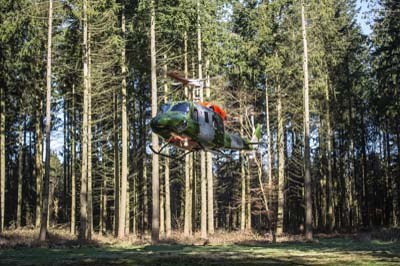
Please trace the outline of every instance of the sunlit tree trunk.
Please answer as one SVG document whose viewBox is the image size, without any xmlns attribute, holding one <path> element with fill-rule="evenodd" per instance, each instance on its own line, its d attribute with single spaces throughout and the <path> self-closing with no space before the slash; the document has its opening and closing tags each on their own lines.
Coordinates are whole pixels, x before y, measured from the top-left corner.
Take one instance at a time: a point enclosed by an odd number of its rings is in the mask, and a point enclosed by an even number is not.
<svg viewBox="0 0 400 266">
<path fill-rule="evenodd" d="M 241 229 L 243 232 L 246 228 L 246 181 L 245 162 L 245 156 L 242 152 L 241 154 Z"/>
<path fill-rule="evenodd" d="M 246 226 L 246 230 L 251 231 L 252 227 L 252 204 L 251 185 L 251 169 L 249 157 L 247 155 L 247 173 L 245 174 L 246 178 L 246 201 L 247 215 Z"/>
<path fill-rule="evenodd" d="M 88 125 L 88 116 L 89 94 L 89 66 L 88 43 L 88 37 L 87 4 L 87 0 L 84 0 L 83 3 L 83 84 L 83 117 L 82 128 L 81 167 L 81 176 L 80 199 L 80 222 L 79 239 L 84 240 L 88 240 L 87 229 L 88 216 L 87 209 L 87 190 L 88 182 L 87 178 L 88 170 Z"/>
<path fill-rule="evenodd" d="M 88 110 L 87 108 L 88 115 L 87 138 L 88 143 L 87 144 L 87 203 L 88 222 L 87 231 L 87 237 L 89 240 L 92 238 L 93 226 L 93 203 L 92 188 L 93 190 L 92 183 L 92 102 L 91 67 L 91 47 L 90 42 L 91 36 L 89 28 L 88 30 Z"/>
<path fill-rule="evenodd" d="M 37 108 L 35 116 L 35 168 L 36 190 L 36 208 L 35 223 L 35 227 L 39 227 L 40 225 L 41 212 L 42 192 L 43 168 L 43 158 L 42 160 L 43 152 L 43 141 L 42 118 L 42 113 L 41 115 L 42 107 L 42 100 L 38 98 Z"/>
<path fill-rule="evenodd" d="M 201 189 L 201 239 L 207 239 L 207 190 L 206 167 L 206 153 L 203 151 L 200 152 L 201 160 Z M 198 80 L 202 80 L 203 76 L 202 75 L 202 39 L 201 34 L 200 11 L 200 0 L 197 0 L 197 37 L 198 59 Z M 201 87 L 200 94 L 200 101 L 203 101 L 203 87 Z"/>
<path fill-rule="evenodd" d="M 153 152 L 152 157 L 152 235 L 152 242 L 159 242 L 160 209 L 159 211 L 159 158 L 157 154 Z M 157 95 L 156 58 L 155 31 L 155 1 L 151 0 L 151 26 L 150 24 L 151 45 L 150 49 L 151 55 L 151 95 L 152 101 L 151 103 L 152 117 L 155 117 L 157 114 Z M 152 145 L 154 150 L 159 150 L 159 143 L 158 136 L 152 132 Z"/>
<path fill-rule="evenodd" d="M 192 154 L 185 156 L 185 203 L 184 208 L 185 206 L 184 214 L 185 212 L 184 219 L 184 236 L 189 237 L 192 233 L 192 195 L 191 164 L 191 160 Z M 187 33 L 185 30 L 184 35 L 184 74 L 185 78 L 188 78 L 188 58 L 187 54 L 188 50 L 188 40 Z M 189 100 L 190 96 L 187 86 L 185 86 L 185 98 Z"/>
<path fill-rule="evenodd" d="M 5 104 L 5 94 L 6 96 L 5 82 L 2 80 L 0 80 L 0 136 L 0 233 L 3 232 L 4 228 L 5 201 L 5 178 L 6 180 L 5 171 L 5 166 L 6 168 L 5 159 Z"/>
<path fill-rule="evenodd" d="M 208 213 L 207 211 L 208 217 L 208 233 L 210 234 L 214 234 L 214 193 L 213 170 L 213 161 L 212 154 L 211 152 L 207 152 L 207 186 L 207 207 Z M 209 67 L 210 63 L 208 59 L 206 61 L 206 99 L 211 102 L 211 93 L 210 84 Z"/>
<path fill-rule="evenodd" d="M 281 88 L 278 80 L 277 95 L 277 108 L 278 130 L 277 140 L 278 152 L 278 171 L 277 194 L 277 210 L 276 233 L 277 235 L 281 235 L 283 233 L 283 229 L 284 197 L 284 184 L 285 180 L 284 171 L 285 160 L 284 151 L 284 119 L 282 109 Z"/>
<path fill-rule="evenodd" d="M 304 4 L 304 0 L 302 0 L 301 5 L 302 28 L 303 48 L 303 60 L 304 82 L 304 90 L 303 94 L 304 100 L 304 153 L 305 189 L 306 221 L 305 219 L 306 240 L 313 240 L 312 223 L 312 191 L 310 169 L 310 147 L 309 138 L 310 130 L 309 123 L 310 125 L 309 114 L 309 96 L 308 73 L 308 56 L 305 17 Z"/>
<path fill-rule="evenodd" d="M 167 238 L 171 236 L 171 209 L 170 202 L 171 204 L 170 195 L 170 162 L 168 157 L 165 157 L 165 178 L 164 182 L 165 192 L 165 226 L 166 236 Z M 168 85 L 165 81 L 164 86 L 164 101 L 168 103 L 168 96 L 169 90 Z M 168 80 L 166 74 L 168 70 L 167 61 L 167 57 L 168 56 L 164 55 L 165 62 L 164 67 L 164 80 Z M 166 152 L 167 156 L 169 153 L 169 149 L 167 149 Z"/>
<path fill-rule="evenodd" d="M 75 140 L 76 136 L 75 119 L 76 119 L 75 112 L 75 85 L 72 85 L 72 111 L 71 132 L 71 215 L 70 232 L 73 234 L 77 233 L 76 232 L 76 164 L 75 166 L 76 160 L 76 149 Z"/>
<path fill-rule="evenodd" d="M 42 206 L 41 219 L 41 223 L 39 235 L 39 240 L 43 241 L 47 239 L 47 226 L 49 203 L 49 188 L 50 166 L 50 142 L 51 120 L 51 78 L 52 56 L 52 25 L 53 5 L 53 1 L 49 0 L 48 30 L 47 60 L 46 83 L 46 139 L 45 170 L 43 198 Z"/>
<path fill-rule="evenodd" d="M 118 103 L 117 94 L 115 91 L 113 94 L 114 109 L 113 124 L 113 130 L 114 134 L 113 138 L 114 146 L 113 145 L 114 153 L 114 226 L 113 231 L 115 236 L 117 237 L 118 235 L 119 219 L 120 197 L 120 173 L 119 152 L 117 123 L 118 115 L 117 117 L 118 109 Z"/>
<path fill-rule="evenodd" d="M 125 52 L 125 45 L 123 45 L 122 50 L 121 58 L 122 62 L 121 64 L 122 80 L 121 88 L 122 104 L 122 109 L 121 113 L 122 119 L 122 143 L 121 172 L 121 191 L 120 195 L 121 197 L 120 202 L 119 215 L 118 238 L 122 240 L 125 236 L 126 210 L 127 202 L 127 181 L 128 169 L 127 165 L 128 155 L 128 140 L 127 117 L 127 109 L 126 80 Z M 125 39 L 125 12 L 123 9 L 122 14 L 122 19 L 121 23 L 122 27 L 122 34 Z"/>
<path fill-rule="evenodd" d="M 265 99 L 266 120 L 267 146 L 267 156 L 268 154 L 267 163 L 268 183 L 268 196 L 271 201 L 272 198 L 271 196 L 272 192 L 273 183 L 272 176 L 272 159 L 273 161 L 272 154 L 271 141 L 272 141 L 270 129 L 270 125 L 269 106 L 269 95 L 267 81 L 265 81 L 266 98 Z"/>
</svg>

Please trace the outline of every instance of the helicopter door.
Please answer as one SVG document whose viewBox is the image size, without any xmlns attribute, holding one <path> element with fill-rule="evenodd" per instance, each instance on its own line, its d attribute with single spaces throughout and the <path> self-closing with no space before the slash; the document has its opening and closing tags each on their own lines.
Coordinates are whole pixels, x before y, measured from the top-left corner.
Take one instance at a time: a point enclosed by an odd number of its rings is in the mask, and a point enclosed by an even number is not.
<svg viewBox="0 0 400 266">
<path fill-rule="evenodd" d="M 215 135 L 215 131 L 212 124 L 212 120 L 213 114 L 212 116 L 212 111 L 207 108 L 199 108 L 198 111 L 199 116 L 199 120 L 198 121 L 200 130 L 199 134 L 199 138 L 203 141 L 210 144 L 214 141 Z"/>
<path fill-rule="evenodd" d="M 214 142 L 218 144 L 219 145 L 224 145 L 224 125 L 222 120 L 220 116 L 216 114 L 214 114 L 213 117 L 213 127 L 215 131 L 215 138 Z"/>
</svg>

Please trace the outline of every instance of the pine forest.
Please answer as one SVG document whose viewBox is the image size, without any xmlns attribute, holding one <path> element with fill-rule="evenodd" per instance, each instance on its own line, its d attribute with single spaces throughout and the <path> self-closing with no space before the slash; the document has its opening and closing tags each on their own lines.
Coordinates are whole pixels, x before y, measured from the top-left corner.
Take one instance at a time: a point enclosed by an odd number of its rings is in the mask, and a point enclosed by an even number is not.
<svg viewBox="0 0 400 266">
<path fill-rule="evenodd" d="M 35 248 L 44 246 L 51 252 L 53 244 L 62 250 L 79 245 L 137 245 L 139 249 L 149 244 L 157 248 L 124 254 L 130 259 L 114 264 L 115 254 L 108 250 L 95 251 L 106 260 L 72 260 L 65 253 L 59 261 L 33 260 L 30 265 L 181 265 L 305 265 L 344 265 L 340 258 L 302 257 L 297 253 L 276 256 L 276 262 L 266 253 L 257 262 L 250 251 L 239 250 L 239 245 L 253 243 L 259 249 L 296 247 L 296 252 L 304 252 L 325 245 L 327 250 L 356 252 L 354 245 L 369 243 L 398 243 L 400 235 L 400 1 L 395 0 L 0 0 L 0 265 L 23 265 L 24 249 L 15 256 L 11 247 Z M 350 265 L 400 265 L 400 249 L 394 244 L 388 253 L 392 260 L 378 261 L 382 247 L 370 245 L 374 252 Z M 160 125 L 162 119 L 177 119 L 186 114 L 186 120 L 172 127 Z M 175 244 L 199 247 L 194 251 L 174 251 Z M 218 258 L 205 247 L 231 245 L 227 250 L 217 250 Z M 229 251 L 238 252 L 240 261 L 229 257 Z M 173 249 L 164 251 L 175 255 L 162 255 L 163 244 Z M 193 127 L 199 133 L 177 133 Z M 147 260 L 133 262 L 137 257 L 144 256 Z"/>
</svg>

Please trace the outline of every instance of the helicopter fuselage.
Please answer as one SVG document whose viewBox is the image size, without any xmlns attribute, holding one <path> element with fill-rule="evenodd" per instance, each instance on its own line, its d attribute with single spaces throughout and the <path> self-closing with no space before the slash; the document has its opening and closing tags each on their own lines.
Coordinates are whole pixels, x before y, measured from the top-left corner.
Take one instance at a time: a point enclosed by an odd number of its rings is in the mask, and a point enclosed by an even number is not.
<svg viewBox="0 0 400 266">
<path fill-rule="evenodd" d="M 225 132 L 224 123 L 220 113 L 215 112 L 212 105 L 208 106 L 196 102 L 184 101 L 179 102 L 167 103 L 161 106 L 159 113 L 151 121 L 151 127 L 154 133 L 160 136 L 167 142 L 179 148 L 190 151 L 201 150 L 214 150 L 221 149 L 250 150 L 251 146 L 248 140 L 244 139 L 237 135 Z"/>
</svg>

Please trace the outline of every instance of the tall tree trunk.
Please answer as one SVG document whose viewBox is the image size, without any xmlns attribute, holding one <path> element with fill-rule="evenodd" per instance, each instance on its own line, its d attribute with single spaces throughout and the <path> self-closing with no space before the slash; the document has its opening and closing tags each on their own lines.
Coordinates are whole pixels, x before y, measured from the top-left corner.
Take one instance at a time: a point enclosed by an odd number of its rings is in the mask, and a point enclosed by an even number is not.
<svg viewBox="0 0 400 266">
<path fill-rule="evenodd" d="M 206 167 L 206 153 L 203 151 L 200 152 L 201 158 L 201 215 L 201 239 L 207 239 L 207 190 Z M 198 59 L 198 80 L 202 80 L 203 76 L 202 75 L 202 39 L 201 34 L 200 11 L 200 0 L 197 0 L 197 37 Z M 200 101 L 203 101 L 203 86 L 200 86 Z"/>
<path fill-rule="evenodd" d="M 49 188 L 50 166 L 50 141 L 51 119 L 51 78 L 52 56 L 52 23 L 53 5 L 53 1 L 49 0 L 48 30 L 47 62 L 46 85 L 46 148 L 45 167 L 44 190 L 42 208 L 41 224 L 39 236 L 39 240 L 43 241 L 47 239 L 47 225 L 49 202 Z"/>
<path fill-rule="evenodd" d="M 304 90 L 303 94 L 304 100 L 304 153 L 305 189 L 306 220 L 305 221 L 306 240 L 313 240 L 312 223 L 312 187 L 311 183 L 310 166 L 310 144 L 309 135 L 310 131 L 309 110 L 309 95 L 308 72 L 308 58 L 307 41 L 305 19 L 304 0 L 302 0 L 301 5 L 302 28 L 303 48 L 303 56 L 304 86 Z"/>
<path fill-rule="evenodd" d="M 390 176 L 390 185 L 389 183 L 392 198 L 392 212 L 390 216 L 391 216 L 391 225 L 395 227 L 396 227 L 398 222 L 397 219 L 397 213 L 398 203 L 397 186 L 396 177 L 393 173 L 391 167 L 391 152 L 389 126 L 388 120 L 386 120 L 386 144 L 385 142 L 387 152 L 386 165 L 388 176 Z"/>
<path fill-rule="evenodd" d="M 246 171 L 245 167 L 246 157 L 244 152 L 240 152 L 241 166 L 241 222 L 241 230 L 243 231 L 247 228 L 246 225 L 247 220 L 246 219 L 246 211 L 247 207 L 246 200 L 247 196 L 246 175 Z M 240 130 L 240 135 L 243 137 L 244 133 L 243 115 L 238 115 L 239 116 Z M 239 101 L 239 105 L 240 105 L 239 109 L 241 113 L 242 114 L 244 114 L 244 112 L 242 104 L 243 100 L 242 99 L 242 93 Z M 251 215 L 250 213 L 247 215 Z"/>
<path fill-rule="evenodd" d="M 6 120 L 5 113 L 5 104 L 6 92 L 5 84 L 4 80 L 0 80 L 0 136 L 0 233 L 3 232 L 4 228 L 5 201 L 5 178 L 6 180 L 5 169 L 6 166 L 5 161 L 5 124 Z"/>
<path fill-rule="evenodd" d="M 351 229 L 358 223 L 357 220 L 356 206 L 357 204 L 355 194 L 355 154 L 354 156 L 355 151 L 354 144 L 353 113 L 352 98 L 349 86 L 349 94 L 348 99 L 349 103 L 348 110 L 348 118 L 349 122 L 348 124 L 350 141 L 348 149 L 349 156 L 348 165 L 348 172 L 349 172 L 347 180 L 348 180 L 348 187 L 346 188 L 348 192 L 349 198 L 350 211 L 349 218 L 350 223 L 349 225 Z"/>
<path fill-rule="evenodd" d="M 266 118 L 266 123 L 267 143 L 267 154 L 268 156 L 267 161 L 268 181 L 268 196 L 270 200 L 272 199 L 271 194 L 273 185 L 272 176 L 272 161 L 273 159 L 272 154 L 271 141 L 272 141 L 270 129 L 270 125 L 269 106 L 269 100 L 268 85 L 266 80 L 265 83 L 266 96 L 265 100 Z"/>
<path fill-rule="evenodd" d="M 394 174 L 392 178 L 392 184 L 393 196 L 392 200 L 393 208 L 393 224 L 394 226 L 398 226 L 400 217 L 399 208 L 398 203 L 399 205 L 399 183 L 400 163 L 400 122 L 398 119 L 397 121 L 397 150 L 397 174 Z"/>
<path fill-rule="evenodd" d="M 148 193 L 148 185 L 147 166 L 147 159 L 145 154 L 144 153 L 143 166 L 143 232 L 145 235 L 148 229 L 149 217 L 149 212 Z"/>
<path fill-rule="evenodd" d="M 88 43 L 88 25 L 87 4 L 87 0 L 84 0 L 83 3 L 83 82 L 84 80 L 83 89 L 83 117 L 82 130 L 81 165 L 81 176 L 80 199 L 80 224 L 79 239 L 84 240 L 88 240 L 87 231 L 87 222 L 88 217 L 87 210 L 87 190 L 88 182 L 87 178 L 88 168 L 88 118 L 89 92 L 89 66 Z"/>
<path fill-rule="evenodd" d="M 399 224 L 400 215 L 399 200 L 399 184 L 400 180 L 398 174 L 399 176 L 400 170 L 400 123 L 399 118 L 396 123 L 397 131 L 397 175 L 395 174 L 392 179 L 393 185 L 392 183 L 393 189 L 393 222 L 394 226 L 398 226 Z"/>
<path fill-rule="evenodd" d="M 114 109 L 113 124 L 113 130 L 114 134 L 113 138 L 114 146 L 113 144 L 114 154 L 114 221 L 113 225 L 114 225 L 113 231 L 115 236 L 117 237 L 118 235 L 119 218 L 120 198 L 120 173 L 119 152 L 117 123 L 118 115 L 118 102 L 117 93 L 118 92 L 114 91 L 113 96 Z"/>
<path fill-rule="evenodd" d="M 165 180 L 164 184 L 165 188 L 165 226 L 166 236 L 167 238 L 171 237 L 171 221 L 170 190 L 170 165 L 169 158 L 165 157 Z M 164 86 L 164 101 L 168 103 L 168 96 L 169 90 L 168 85 L 165 81 Z M 164 55 L 164 61 L 165 59 L 164 66 L 164 80 L 168 80 L 166 74 L 168 70 L 167 61 L 167 57 L 165 53 Z M 169 149 L 166 150 L 167 156 L 169 153 Z"/>
<path fill-rule="evenodd" d="M 185 156 L 185 207 L 184 214 L 185 212 L 184 219 L 184 236 L 188 237 L 191 236 L 192 232 L 192 181 L 191 177 L 192 173 L 191 157 L 194 155 L 189 154 Z M 188 58 L 187 54 L 188 50 L 188 39 L 187 30 L 184 33 L 184 75 L 187 80 L 188 76 Z M 187 86 L 185 86 L 185 98 L 189 100 L 190 96 Z"/>
<path fill-rule="evenodd" d="M 69 163 L 68 160 L 68 134 L 67 130 L 68 126 L 68 118 L 67 116 L 68 110 L 66 95 L 64 95 L 63 102 L 63 154 L 63 185 L 62 200 L 66 210 L 67 206 L 67 202 L 68 186 L 68 177 L 67 168 Z"/>
<path fill-rule="evenodd" d="M 246 182 L 246 196 L 247 214 L 246 229 L 249 231 L 251 231 L 252 227 L 252 204 L 251 185 L 251 170 L 250 161 L 249 157 L 247 157 L 247 161 L 248 161 L 247 165 Z"/>
<path fill-rule="evenodd" d="M 73 83 L 72 88 L 72 111 L 71 132 L 71 215 L 70 232 L 75 235 L 76 233 L 76 164 L 75 166 L 76 160 L 76 149 L 75 140 L 76 136 L 75 119 L 76 119 L 75 112 L 75 86 Z"/>
<path fill-rule="evenodd" d="M 330 99 L 330 84 L 327 76 L 326 78 L 325 94 L 326 110 L 325 118 L 326 120 L 326 139 L 327 143 L 326 147 L 327 151 L 326 150 L 327 156 L 327 184 L 328 182 L 327 189 L 328 189 L 327 194 L 327 226 L 328 232 L 332 232 L 334 225 L 333 202 L 333 191 L 332 168 L 332 129 L 331 122 Z"/>
<path fill-rule="evenodd" d="M 246 228 L 246 181 L 245 162 L 245 157 L 244 153 L 241 153 L 241 198 L 241 229 L 243 232 Z M 242 116 L 240 116 L 240 120 L 242 120 Z"/>
<path fill-rule="evenodd" d="M 165 208 L 164 195 L 165 197 L 164 190 L 164 186 L 162 178 L 162 174 L 160 177 L 160 204 L 159 209 L 160 207 L 160 225 L 159 234 L 161 238 L 164 238 L 165 236 Z"/>
<path fill-rule="evenodd" d="M 22 96 L 20 99 L 19 123 L 18 138 L 19 151 L 18 152 L 18 172 L 17 193 L 17 216 L 16 227 L 19 228 L 21 227 L 22 213 L 22 198 L 23 166 L 24 151 L 23 136 L 23 120 L 25 119 L 23 113 L 23 109 Z"/>
<path fill-rule="evenodd" d="M 206 157 L 207 155 L 207 185 L 208 183 L 207 190 L 207 196 L 208 224 L 208 233 L 210 234 L 214 234 L 214 193 L 213 170 L 213 165 L 212 154 L 211 152 L 207 152 Z M 209 68 L 210 62 L 208 58 L 206 61 L 206 99 L 209 101 L 211 101 L 210 76 L 209 73 Z"/>
<path fill-rule="evenodd" d="M 87 110 L 88 114 L 87 137 L 87 209 L 88 217 L 87 224 L 88 222 L 87 231 L 87 237 L 89 240 L 92 238 L 93 226 L 93 208 L 92 185 L 92 103 L 91 105 L 92 100 L 92 96 L 91 89 L 92 91 L 91 80 L 91 50 L 90 41 L 91 37 L 90 30 L 88 27 L 88 108 Z"/>
<path fill-rule="evenodd" d="M 278 184 L 277 191 L 277 204 L 278 202 L 277 210 L 276 233 L 277 235 L 281 235 L 283 233 L 283 229 L 284 221 L 283 223 L 284 205 L 284 185 L 285 181 L 284 168 L 285 164 L 284 147 L 284 119 L 282 109 L 281 88 L 278 80 L 277 95 L 277 108 L 278 130 L 277 142 L 278 148 L 278 179 L 277 186 Z"/>
<path fill-rule="evenodd" d="M 157 154 L 153 152 L 152 157 L 152 242 L 159 242 L 160 209 L 159 211 L 159 158 Z M 152 117 L 155 117 L 157 114 L 157 88 L 156 65 L 156 56 L 155 33 L 155 1 L 151 0 L 151 24 L 150 28 L 151 42 L 151 80 L 151 95 L 152 99 L 151 103 Z M 152 145 L 154 150 L 159 150 L 159 143 L 158 136 L 152 132 Z"/>
<path fill-rule="evenodd" d="M 364 119 L 364 107 L 361 113 L 361 160 L 362 160 L 361 164 L 362 186 L 362 196 L 361 198 L 363 203 L 362 210 L 361 215 L 362 213 L 362 219 L 363 227 L 367 227 L 371 225 L 370 223 L 369 208 L 368 186 L 367 183 L 367 170 L 368 172 L 367 163 L 367 156 L 366 147 L 367 143 L 366 138 L 366 127 Z"/>
<path fill-rule="evenodd" d="M 42 191 L 43 169 L 43 158 L 42 160 L 43 153 L 42 148 L 43 150 L 43 141 L 42 118 L 42 100 L 38 99 L 37 107 L 35 114 L 35 167 L 36 189 L 36 204 L 35 227 L 39 228 L 40 224 L 41 213 Z"/>
<path fill-rule="evenodd" d="M 127 183 L 128 169 L 127 165 L 128 155 L 128 139 L 127 118 L 127 114 L 126 85 L 126 77 L 125 54 L 125 45 L 123 45 L 121 57 L 121 62 L 122 82 L 121 86 L 122 106 L 121 116 L 122 116 L 122 143 L 121 172 L 121 194 L 119 213 L 118 238 L 122 240 L 125 236 L 125 226 L 127 199 Z M 122 27 L 122 33 L 124 39 L 125 37 L 125 11 L 123 6 L 121 23 Z"/>
</svg>

